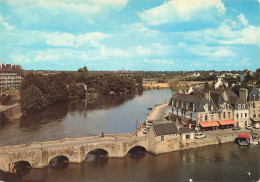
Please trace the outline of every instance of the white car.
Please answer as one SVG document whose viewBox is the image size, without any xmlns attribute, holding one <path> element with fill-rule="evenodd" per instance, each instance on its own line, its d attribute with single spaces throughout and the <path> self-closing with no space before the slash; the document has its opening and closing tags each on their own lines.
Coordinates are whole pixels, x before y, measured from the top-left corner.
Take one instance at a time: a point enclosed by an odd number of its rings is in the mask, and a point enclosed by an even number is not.
<svg viewBox="0 0 260 182">
<path fill-rule="evenodd" d="M 149 129 L 147 128 L 145 128 L 143 132 L 143 134 L 147 134 Z"/>
<path fill-rule="evenodd" d="M 252 128 L 252 126 L 251 125 L 247 125 L 246 128 L 247 129 L 251 130 Z"/>
<path fill-rule="evenodd" d="M 199 133 L 195 133 L 195 138 L 200 139 L 201 138 L 205 138 L 207 136 L 205 134 Z"/>
<path fill-rule="evenodd" d="M 259 124 L 255 124 L 253 127 L 256 129 L 259 129 Z"/>
</svg>

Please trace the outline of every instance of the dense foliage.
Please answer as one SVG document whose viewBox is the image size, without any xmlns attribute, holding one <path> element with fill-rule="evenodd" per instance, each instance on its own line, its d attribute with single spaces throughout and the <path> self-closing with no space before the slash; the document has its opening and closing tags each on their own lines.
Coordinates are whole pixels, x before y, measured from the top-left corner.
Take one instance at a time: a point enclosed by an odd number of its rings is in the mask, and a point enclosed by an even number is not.
<svg viewBox="0 0 260 182">
<path fill-rule="evenodd" d="M 84 67 L 75 72 L 60 72 L 56 74 L 52 74 L 46 75 L 31 73 L 26 74 L 26 75 L 22 82 L 21 89 L 21 107 L 24 112 L 31 112 L 35 110 L 39 110 L 43 108 L 47 105 L 60 101 L 68 101 L 68 100 L 84 98 L 86 94 L 86 92 L 93 93 L 95 92 L 102 95 L 113 94 L 120 94 L 129 92 L 133 92 L 136 90 L 142 90 L 142 79 L 140 76 L 136 76 L 135 79 L 131 77 L 123 76 L 113 73 L 106 73 L 97 75 L 89 73 L 86 67 Z M 87 85 L 87 91 L 85 90 L 84 85 Z"/>
</svg>

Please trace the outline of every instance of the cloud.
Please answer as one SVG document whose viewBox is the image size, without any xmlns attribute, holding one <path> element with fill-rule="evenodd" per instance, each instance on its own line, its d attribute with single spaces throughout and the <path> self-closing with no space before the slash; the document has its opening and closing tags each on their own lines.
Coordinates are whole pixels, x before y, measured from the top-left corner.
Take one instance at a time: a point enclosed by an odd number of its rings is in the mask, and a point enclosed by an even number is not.
<svg viewBox="0 0 260 182">
<path fill-rule="evenodd" d="M 6 0 L 5 2 L 10 5 L 13 6 L 21 6 L 26 7 L 30 6 L 43 8 L 49 10 L 59 9 L 68 10 L 74 10 L 83 13 L 88 13 L 86 12 L 93 13 L 100 13 L 101 11 L 106 9 L 119 10 L 123 9 L 127 4 L 127 0 L 111 0 L 107 1 L 101 0 L 76 0 L 78 1 L 72 0 L 18 0 L 20 1 L 14 0 Z"/>
<path fill-rule="evenodd" d="M 87 43 L 88 44 L 95 47 L 99 46 L 101 40 L 102 40 L 111 36 L 112 35 L 102 33 L 100 32 L 90 32 L 85 34 L 75 35 L 74 34 L 57 32 L 51 33 L 44 33 L 43 31 L 42 36 L 46 38 L 46 43 L 51 46 L 57 46 L 74 47 L 78 47 L 83 45 Z"/>
<path fill-rule="evenodd" d="M 15 28 L 15 26 L 14 25 L 10 25 L 0 13 L 0 29 L 2 29 L 2 28 L 8 31 L 14 30 Z"/>
<path fill-rule="evenodd" d="M 259 38 L 260 32 L 260 27 L 250 26 L 249 26 L 245 28 L 237 31 L 232 31 L 232 36 L 226 37 L 226 40 L 220 40 L 219 42 L 223 44 L 237 44 L 252 45 L 256 45 L 260 47 L 260 36 Z"/>
<path fill-rule="evenodd" d="M 243 16 L 245 15 L 241 14 L 237 16 L 238 20 L 243 24 L 241 25 L 248 26 L 248 20 Z"/>
<path fill-rule="evenodd" d="M 186 45 L 185 47 L 181 46 L 189 52 L 193 54 L 206 57 L 215 58 L 222 58 L 233 57 L 236 55 L 229 49 L 231 49 L 230 47 L 218 46 L 214 46 L 196 45 Z"/>
<path fill-rule="evenodd" d="M 151 25 L 157 25 L 169 23 L 179 22 L 190 21 L 196 19 L 206 19 L 213 15 L 213 16 L 217 16 L 222 15 L 225 13 L 226 9 L 224 5 L 221 1 L 222 0 L 171 0 L 157 7 L 150 9 L 144 11 L 138 14 L 141 19 L 147 23 Z"/>
</svg>

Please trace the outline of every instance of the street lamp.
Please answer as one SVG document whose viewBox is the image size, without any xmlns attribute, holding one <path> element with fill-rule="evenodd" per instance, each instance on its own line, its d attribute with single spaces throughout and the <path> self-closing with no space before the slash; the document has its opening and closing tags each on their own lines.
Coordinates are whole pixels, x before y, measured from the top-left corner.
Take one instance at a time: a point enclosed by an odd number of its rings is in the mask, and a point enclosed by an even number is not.
<svg viewBox="0 0 260 182">
<path fill-rule="evenodd" d="M 138 119 L 136 122 L 136 137 L 137 135 L 137 131 Z"/>
<path fill-rule="evenodd" d="M 251 173 L 249 172 L 246 173 L 249 175 L 250 179 L 251 182 Z"/>
</svg>

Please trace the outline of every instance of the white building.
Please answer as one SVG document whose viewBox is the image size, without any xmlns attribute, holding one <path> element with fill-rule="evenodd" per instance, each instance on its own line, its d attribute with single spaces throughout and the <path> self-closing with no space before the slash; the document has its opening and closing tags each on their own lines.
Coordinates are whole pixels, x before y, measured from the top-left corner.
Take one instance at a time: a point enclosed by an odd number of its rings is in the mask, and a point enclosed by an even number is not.
<svg viewBox="0 0 260 182">
<path fill-rule="evenodd" d="M 12 89 L 19 88 L 21 85 L 22 78 L 20 74 L 14 69 L 14 65 L 10 64 L 0 63 L 0 89 L 3 90 L 8 89 Z"/>
</svg>

